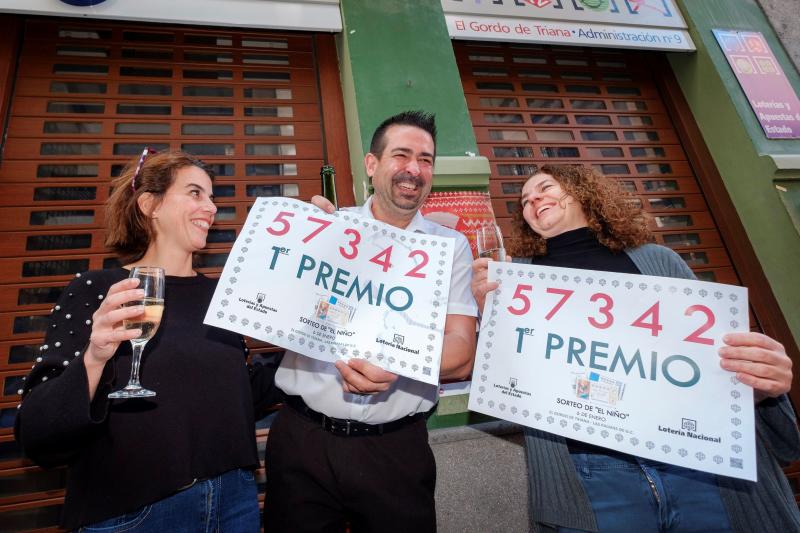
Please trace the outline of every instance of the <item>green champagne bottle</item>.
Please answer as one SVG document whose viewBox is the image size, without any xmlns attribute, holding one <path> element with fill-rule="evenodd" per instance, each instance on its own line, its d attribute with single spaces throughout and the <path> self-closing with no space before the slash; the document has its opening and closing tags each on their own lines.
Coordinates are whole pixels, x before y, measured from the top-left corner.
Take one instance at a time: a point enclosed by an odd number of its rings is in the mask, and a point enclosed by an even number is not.
<svg viewBox="0 0 800 533">
<path fill-rule="evenodd" d="M 320 174 L 322 182 L 322 195 L 332 203 L 338 210 L 338 204 L 335 183 L 335 173 L 333 165 L 323 165 L 320 170 Z"/>
</svg>

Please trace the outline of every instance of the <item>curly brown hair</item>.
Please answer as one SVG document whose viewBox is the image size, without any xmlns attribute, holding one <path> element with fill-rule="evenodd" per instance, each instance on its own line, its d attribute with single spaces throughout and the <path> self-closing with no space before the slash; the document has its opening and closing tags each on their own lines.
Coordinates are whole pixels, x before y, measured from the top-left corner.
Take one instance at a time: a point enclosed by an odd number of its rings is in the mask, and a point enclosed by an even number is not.
<svg viewBox="0 0 800 533">
<path fill-rule="evenodd" d="M 641 207 L 635 204 L 633 195 L 624 191 L 616 181 L 601 175 L 591 168 L 583 165 L 545 165 L 532 175 L 545 174 L 552 176 L 566 192 L 580 204 L 588 221 L 588 226 L 600 243 L 615 252 L 634 247 L 653 241 L 653 237 L 647 226 L 646 216 Z M 516 257 L 540 256 L 546 254 L 546 240 L 533 231 L 523 217 L 523 209 L 515 210 L 512 220 L 512 232 L 509 253 Z"/>
<path fill-rule="evenodd" d="M 123 265 L 137 261 L 144 255 L 156 234 L 151 219 L 142 212 L 138 204 L 139 197 L 145 193 L 151 193 L 159 201 L 173 183 L 178 169 L 195 166 L 205 171 L 213 182 L 214 174 L 203 162 L 191 155 L 181 151 L 173 150 L 158 153 L 146 158 L 136 179 L 135 188 L 131 185 L 139 158 L 132 160 L 124 167 L 119 176 L 111 181 L 112 192 L 106 205 L 106 230 L 105 245 L 115 252 Z"/>
</svg>

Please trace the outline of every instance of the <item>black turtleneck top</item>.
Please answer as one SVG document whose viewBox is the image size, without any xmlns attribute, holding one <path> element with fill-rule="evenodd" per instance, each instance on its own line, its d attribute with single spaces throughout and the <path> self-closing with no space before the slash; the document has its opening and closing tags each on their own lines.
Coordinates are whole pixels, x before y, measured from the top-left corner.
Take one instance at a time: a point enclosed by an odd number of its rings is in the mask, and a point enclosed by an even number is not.
<svg viewBox="0 0 800 533">
<path fill-rule="evenodd" d="M 563 233 L 547 240 L 547 255 L 532 258 L 532 263 L 540 265 L 569 268 L 575 268 L 634 274 L 642 274 L 627 254 L 623 252 L 613 252 L 599 242 L 592 231 L 587 226 Z"/>
<path fill-rule="evenodd" d="M 599 242 L 592 231 L 587 226 L 563 233 L 547 240 L 547 255 L 535 257 L 531 260 L 533 264 L 557 267 L 585 269 L 632 274 L 642 274 L 627 254 L 623 252 L 613 252 Z M 571 453 L 593 453 L 620 456 L 625 454 L 587 443 L 570 439 L 565 439 Z"/>
</svg>

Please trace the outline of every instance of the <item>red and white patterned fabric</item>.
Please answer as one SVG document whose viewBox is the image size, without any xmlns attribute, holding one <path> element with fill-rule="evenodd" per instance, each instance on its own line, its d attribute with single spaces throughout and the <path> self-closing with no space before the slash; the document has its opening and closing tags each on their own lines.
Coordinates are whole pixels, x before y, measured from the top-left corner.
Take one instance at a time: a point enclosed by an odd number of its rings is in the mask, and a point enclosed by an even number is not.
<svg viewBox="0 0 800 533">
<path fill-rule="evenodd" d="M 495 218 L 492 208 L 490 196 L 487 192 L 473 191 L 455 191 L 453 192 L 434 192 L 430 194 L 420 210 L 427 219 L 460 232 L 467 237 L 473 256 L 477 257 L 476 239 L 475 235 L 477 227 L 487 222 L 494 222 Z"/>
</svg>

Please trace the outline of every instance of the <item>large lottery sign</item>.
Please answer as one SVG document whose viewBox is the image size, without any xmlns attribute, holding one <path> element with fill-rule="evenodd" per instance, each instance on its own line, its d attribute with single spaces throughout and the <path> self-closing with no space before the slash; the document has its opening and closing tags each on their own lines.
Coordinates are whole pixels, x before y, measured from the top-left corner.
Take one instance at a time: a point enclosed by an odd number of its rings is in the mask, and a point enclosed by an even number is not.
<svg viewBox="0 0 800 533">
<path fill-rule="evenodd" d="M 454 239 L 404 231 L 353 212 L 342 211 L 329 215 L 309 204 L 286 198 L 259 198 L 255 203 L 227 261 L 204 322 L 263 340 L 314 358 L 332 362 L 339 359 L 362 358 L 395 373 L 431 384 L 437 384 L 454 247 Z"/>
<path fill-rule="evenodd" d="M 720 367 L 718 351 L 723 333 L 748 330 L 747 289 L 740 287 L 688 280 L 506 263 L 490 263 L 489 279 L 501 282 L 500 288 L 487 296 L 479 339 L 469 403 L 469 409 L 574 439 L 671 464 L 751 480 L 756 480 L 754 412 L 752 390 Z"/>
</svg>

